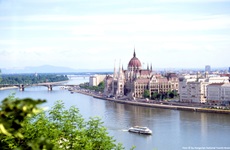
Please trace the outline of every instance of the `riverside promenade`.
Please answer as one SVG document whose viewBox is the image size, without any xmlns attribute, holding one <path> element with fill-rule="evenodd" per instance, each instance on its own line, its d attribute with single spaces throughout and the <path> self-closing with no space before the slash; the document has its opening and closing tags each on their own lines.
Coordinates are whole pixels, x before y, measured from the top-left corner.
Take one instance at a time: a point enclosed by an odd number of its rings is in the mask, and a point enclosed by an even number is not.
<svg viewBox="0 0 230 150">
<path fill-rule="evenodd" d="M 171 105 L 161 104 L 157 104 L 146 102 L 131 101 L 127 100 L 121 100 L 108 98 L 104 98 L 100 96 L 92 96 L 95 98 L 99 99 L 106 100 L 118 103 L 125 104 L 140 106 L 145 107 L 149 107 L 158 108 L 167 109 L 180 110 L 187 111 L 202 112 L 215 113 L 230 114 L 230 110 L 214 109 L 198 107 L 191 106 L 187 106 Z"/>
<path fill-rule="evenodd" d="M 15 86 L 10 86 L 12 87 L 0 87 L 0 90 L 6 90 L 13 89 L 17 89 L 19 87 Z"/>
<path fill-rule="evenodd" d="M 230 110 L 218 109 L 205 108 L 198 106 L 182 106 L 178 104 L 179 105 L 173 104 L 166 104 L 162 103 L 158 104 L 150 102 L 138 101 L 122 100 L 110 98 L 108 98 L 98 95 L 92 93 L 79 90 L 75 91 L 75 92 L 90 96 L 91 96 L 98 99 L 110 101 L 116 103 L 131 105 L 146 107 L 158 108 L 165 109 L 179 110 L 186 111 L 200 112 L 213 113 L 230 114 Z"/>
</svg>

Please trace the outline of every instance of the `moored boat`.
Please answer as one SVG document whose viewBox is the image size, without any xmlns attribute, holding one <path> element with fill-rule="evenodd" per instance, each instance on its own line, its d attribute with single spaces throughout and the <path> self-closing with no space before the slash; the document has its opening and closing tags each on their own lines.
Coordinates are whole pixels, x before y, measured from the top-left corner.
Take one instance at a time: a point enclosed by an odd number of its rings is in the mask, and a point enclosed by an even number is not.
<svg viewBox="0 0 230 150">
<path fill-rule="evenodd" d="M 145 127 L 138 126 L 134 126 L 134 127 L 129 128 L 129 130 L 127 131 L 141 134 L 146 134 L 151 135 L 152 133 L 152 132 L 149 128 Z"/>
</svg>

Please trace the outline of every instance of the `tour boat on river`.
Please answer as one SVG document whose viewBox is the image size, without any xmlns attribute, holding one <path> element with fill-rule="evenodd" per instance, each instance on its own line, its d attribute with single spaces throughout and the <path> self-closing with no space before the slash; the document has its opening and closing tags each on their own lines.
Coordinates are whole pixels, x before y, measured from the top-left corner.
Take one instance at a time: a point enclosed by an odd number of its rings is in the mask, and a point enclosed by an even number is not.
<svg viewBox="0 0 230 150">
<path fill-rule="evenodd" d="M 146 134 L 151 135 L 152 133 L 152 132 L 149 128 L 145 127 L 138 126 L 134 126 L 134 127 L 129 128 L 129 130 L 127 131 L 141 134 Z"/>
</svg>

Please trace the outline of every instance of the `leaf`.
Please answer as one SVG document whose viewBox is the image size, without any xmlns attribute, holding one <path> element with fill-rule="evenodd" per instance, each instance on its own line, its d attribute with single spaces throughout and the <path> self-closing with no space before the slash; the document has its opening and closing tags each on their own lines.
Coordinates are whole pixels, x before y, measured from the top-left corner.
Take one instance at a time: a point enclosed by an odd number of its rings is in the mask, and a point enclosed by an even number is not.
<svg viewBox="0 0 230 150">
<path fill-rule="evenodd" d="M 8 136 L 12 136 L 11 135 L 5 128 L 3 124 L 0 124 L 0 129 L 1 133 L 2 133 Z"/>
</svg>

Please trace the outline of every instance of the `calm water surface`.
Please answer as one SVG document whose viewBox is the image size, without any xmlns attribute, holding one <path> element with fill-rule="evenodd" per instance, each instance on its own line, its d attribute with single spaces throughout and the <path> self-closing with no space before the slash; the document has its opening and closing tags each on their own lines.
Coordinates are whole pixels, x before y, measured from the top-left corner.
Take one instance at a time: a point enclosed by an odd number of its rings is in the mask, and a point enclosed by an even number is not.
<svg viewBox="0 0 230 150">
<path fill-rule="evenodd" d="M 59 87 L 54 87 L 52 91 L 48 91 L 46 87 L 28 87 L 22 92 L 17 89 L 0 91 L 0 98 L 3 99 L 11 93 L 16 92 L 16 97 L 23 98 L 30 97 L 36 99 L 46 99 L 47 103 L 43 105 L 47 107 L 51 108 L 56 100 L 61 100 L 65 103 L 66 109 L 73 105 L 79 109 L 84 118 L 88 119 L 89 117 L 98 116 L 101 118 L 108 130 L 109 134 L 115 138 L 117 142 L 122 142 L 126 149 L 130 149 L 134 145 L 136 146 L 136 150 L 168 150 L 193 149 L 203 148 L 206 149 L 219 149 L 224 148 L 230 150 L 230 115 L 220 114 L 201 113 L 182 111 L 163 109 L 141 107 L 119 104 L 102 100 L 96 99 L 92 97 L 76 93 L 72 94 L 68 91 L 59 89 Z M 146 126 L 150 128 L 153 131 L 153 135 L 149 136 L 126 132 L 128 128 L 135 125 Z M 69 82 L 69 84 L 81 83 L 88 81 L 88 78 L 79 77 L 77 78 L 72 78 Z"/>
</svg>

